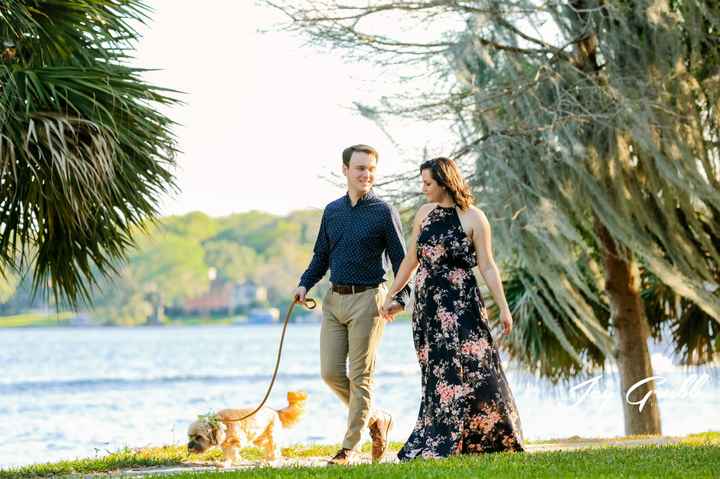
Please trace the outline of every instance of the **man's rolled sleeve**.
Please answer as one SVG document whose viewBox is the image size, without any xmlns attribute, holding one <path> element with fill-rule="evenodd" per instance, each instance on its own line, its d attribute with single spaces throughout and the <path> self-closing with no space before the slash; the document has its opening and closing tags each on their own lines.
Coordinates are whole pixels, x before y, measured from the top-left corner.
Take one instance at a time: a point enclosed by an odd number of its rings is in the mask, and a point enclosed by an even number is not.
<svg viewBox="0 0 720 479">
<path fill-rule="evenodd" d="M 328 270 L 329 266 L 329 242 L 327 234 L 326 219 L 326 211 L 324 211 L 313 251 L 314 253 L 311 261 L 308 267 L 301 277 L 299 286 L 304 286 L 307 292 L 323 277 Z"/>
<path fill-rule="evenodd" d="M 387 253 L 391 262 L 394 274 L 397 275 L 398 271 L 406 253 L 405 245 L 402 232 L 402 227 L 400 217 L 396 208 L 390 205 L 390 221 L 387 222 L 386 237 Z M 399 303 L 404 308 L 409 301 L 411 292 L 410 282 L 399 292 L 392 298 Z"/>
</svg>

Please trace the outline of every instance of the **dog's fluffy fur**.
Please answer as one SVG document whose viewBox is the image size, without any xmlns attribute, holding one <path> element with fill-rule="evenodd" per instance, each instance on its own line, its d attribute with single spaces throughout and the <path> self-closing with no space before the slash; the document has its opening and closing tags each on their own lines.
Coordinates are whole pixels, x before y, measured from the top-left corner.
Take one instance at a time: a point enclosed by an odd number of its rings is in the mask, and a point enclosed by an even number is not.
<svg viewBox="0 0 720 479">
<path fill-rule="evenodd" d="M 224 451 L 224 463 L 226 467 L 240 460 L 239 453 L 240 449 L 252 444 L 265 449 L 265 460 L 275 460 L 280 458 L 280 449 L 278 439 L 278 434 L 281 428 L 288 428 L 294 426 L 304 414 L 304 409 L 307 393 L 300 391 L 292 391 L 287 394 L 289 405 L 284 409 L 276 410 L 266 407 L 261 408 L 256 414 L 242 421 L 237 420 L 252 412 L 253 408 L 229 409 L 220 410 L 214 415 L 202 416 L 190 425 L 188 431 L 188 451 L 202 453 L 214 446 L 219 446 Z"/>
</svg>

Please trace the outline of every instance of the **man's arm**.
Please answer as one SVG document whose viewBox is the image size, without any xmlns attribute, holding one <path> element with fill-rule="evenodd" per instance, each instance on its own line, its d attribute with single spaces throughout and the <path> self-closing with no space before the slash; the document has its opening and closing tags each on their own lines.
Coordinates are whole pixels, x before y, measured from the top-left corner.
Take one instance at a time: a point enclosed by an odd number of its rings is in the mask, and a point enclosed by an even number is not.
<svg viewBox="0 0 720 479">
<path fill-rule="evenodd" d="M 400 267 L 405 255 L 405 246 L 400 218 L 398 211 L 390 204 L 390 221 L 386 222 L 386 243 L 387 253 L 391 262 L 394 274 L 397 275 Z M 409 301 L 411 290 L 409 282 L 400 292 L 395 295 L 394 299 L 404 308 Z"/>
<path fill-rule="evenodd" d="M 324 210 L 320 226 L 314 247 L 314 253 L 311 261 L 308 267 L 301 277 L 299 282 L 299 286 L 295 291 L 295 296 L 300 296 L 299 299 L 304 301 L 304 294 L 312 288 L 325 274 L 329 267 L 329 253 L 330 253 L 326 222 L 327 210 Z M 302 295 L 298 294 L 301 287 L 305 289 Z"/>
</svg>

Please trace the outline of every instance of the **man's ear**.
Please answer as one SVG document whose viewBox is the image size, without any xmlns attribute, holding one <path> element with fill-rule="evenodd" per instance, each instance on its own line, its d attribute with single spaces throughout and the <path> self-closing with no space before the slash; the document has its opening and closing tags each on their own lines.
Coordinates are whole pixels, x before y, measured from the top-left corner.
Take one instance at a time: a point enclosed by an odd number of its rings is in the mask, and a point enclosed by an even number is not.
<svg viewBox="0 0 720 479">
<path fill-rule="evenodd" d="M 343 175 L 347 177 L 349 171 L 349 167 L 347 166 L 343 163 L 342 166 L 342 171 Z"/>
</svg>

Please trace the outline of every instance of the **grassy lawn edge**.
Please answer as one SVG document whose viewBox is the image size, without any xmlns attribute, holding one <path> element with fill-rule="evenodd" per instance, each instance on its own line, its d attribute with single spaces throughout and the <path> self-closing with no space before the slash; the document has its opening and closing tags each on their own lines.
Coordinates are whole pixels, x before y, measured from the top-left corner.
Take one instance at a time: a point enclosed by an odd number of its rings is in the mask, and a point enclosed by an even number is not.
<svg viewBox="0 0 720 479">
<path fill-rule="evenodd" d="M 147 468 L 150 475 L 155 468 L 166 466 L 180 466 L 192 463 L 207 463 L 221 460 L 221 452 L 216 449 L 203 454 L 192 454 L 188 455 L 183 445 L 134 449 L 126 448 L 103 457 L 71 460 L 6 469 L 0 469 L 0 479 L 24 479 L 32 477 L 49 477 L 117 472 L 122 470 Z M 611 438 L 583 438 L 574 436 L 569 438 L 553 439 L 527 442 L 527 446 L 568 445 L 586 444 L 605 449 L 617 448 L 617 444 L 645 439 L 663 439 L 657 436 L 627 436 Z M 720 463 L 720 431 L 711 431 L 681 437 L 676 444 L 669 446 L 642 446 L 643 451 L 649 447 L 657 449 L 678 447 L 682 449 L 703 448 Z M 283 456 L 298 459 L 331 456 L 338 449 L 337 445 L 296 445 L 283 449 Z M 549 459 L 557 460 L 561 464 L 576 454 L 586 451 L 552 451 L 533 454 L 550 454 Z M 250 460 L 261 460 L 261 454 L 258 449 L 248 448 L 243 451 L 243 458 Z M 467 465 L 464 458 L 452 458 L 447 465 Z M 401 447 L 401 443 L 390 443 L 389 454 L 397 451 Z M 370 443 L 365 443 L 362 448 L 362 452 L 369 453 Z M 512 454 L 493 454 L 486 457 L 495 456 L 499 457 L 512 456 Z M 256 471 L 262 477 L 262 471 L 270 468 L 259 467 Z M 278 473 L 284 469 L 269 469 Z M 379 465 L 370 467 L 382 467 L 394 465 Z M 655 460 L 656 465 L 663 462 Z M 477 462 L 477 458 L 468 460 Z M 437 466 L 442 463 L 434 462 Z M 513 461 L 518 459 L 507 459 Z"/>
</svg>

